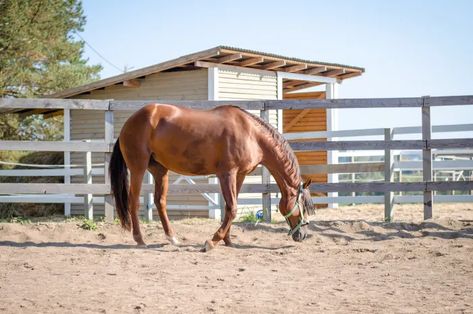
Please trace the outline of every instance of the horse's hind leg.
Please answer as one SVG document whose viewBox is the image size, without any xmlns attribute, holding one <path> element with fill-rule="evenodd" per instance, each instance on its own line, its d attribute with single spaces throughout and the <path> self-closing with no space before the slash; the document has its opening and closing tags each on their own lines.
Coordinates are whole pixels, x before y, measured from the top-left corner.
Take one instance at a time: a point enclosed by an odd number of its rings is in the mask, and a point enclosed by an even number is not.
<svg viewBox="0 0 473 314">
<path fill-rule="evenodd" d="M 131 219 L 132 221 L 132 227 L 133 237 L 136 242 L 138 246 L 146 246 L 142 236 L 139 223 L 139 219 L 138 215 L 140 207 L 140 200 L 139 200 L 141 188 L 142 183 L 144 175 L 146 169 L 138 168 L 130 168 L 130 180 L 129 201 L 128 205 L 129 205 Z"/>
<path fill-rule="evenodd" d="M 167 201 L 166 201 L 168 189 L 168 170 L 163 166 L 151 158 L 150 163 L 149 161 L 148 169 L 153 176 L 155 181 L 155 188 L 154 201 L 167 239 L 174 245 L 180 244 L 176 237 L 173 229 L 171 225 L 167 214 L 166 205 Z"/>
</svg>

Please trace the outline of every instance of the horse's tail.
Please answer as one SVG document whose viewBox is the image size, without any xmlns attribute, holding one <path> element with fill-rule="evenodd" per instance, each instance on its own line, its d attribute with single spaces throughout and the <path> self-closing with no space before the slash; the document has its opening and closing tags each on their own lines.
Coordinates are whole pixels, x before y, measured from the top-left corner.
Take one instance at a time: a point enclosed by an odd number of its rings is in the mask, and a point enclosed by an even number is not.
<svg viewBox="0 0 473 314">
<path fill-rule="evenodd" d="M 110 161 L 109 170 L 110 177 L 111 183 L 111 188 L 115 201 L 117 211 L 122 227 L 127 230 L 131 230 L 130 215 L 128 205 L 128 173 L 127 166 L 124 160 L 119 144 L 119 140 L 118 138 L 114 146 Z"/>
</svg>

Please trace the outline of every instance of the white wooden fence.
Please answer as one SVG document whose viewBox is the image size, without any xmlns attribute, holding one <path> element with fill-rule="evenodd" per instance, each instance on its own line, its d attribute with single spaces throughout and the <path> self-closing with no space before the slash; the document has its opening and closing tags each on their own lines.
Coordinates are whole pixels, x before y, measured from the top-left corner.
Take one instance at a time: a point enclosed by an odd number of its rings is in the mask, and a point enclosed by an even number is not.
<svg viewBox="0 0 473 314">
<path fill-rule="evenodd" d="M 443 132 L 472 131 L 472 124 L 448 126 L 430 126 L 430 108 L 434 106 L 473 105 L 473 96 L 447 96 L 439 97 L 364 99 L 246 101 L 156 101 L 163 103 L 172 103 L 197 108 L 209 108 L 224 104 L 233 104 L 246 109 L 261 110 L 263 118 L 268 116 L 266 111 L 276 109 L 347 108 L 381 108 L 418 107 L 422 112 L 422 126 L 405 128 L 334 131 L 286 134 L 294 151 L 337 150 L 384 150 L 384 163 L 323 165 L 301 166 L 302 173 L 340 173 L 384 171 L 385 182 L 312 184 L 310 190 L 324 192 L 383 192 L 384 196 L 369 196 L 327 198 L 314 198 L 315 203 L 339 202 L 385 202 L 385 220 L 391 220 L 393 203 L 422 201 L 424 205 L 424 219 L 432 218 L 433 201 L 473 201 L 469 195 L 460 195 L 454 199 L 439 195 L 433 198 L 433 191 L 456 190 L 473 190 L 473 181 L 455 182 L 435 182 L 432 177 L 433 167 L 437 166 L 432 157 L 433 151 L 447 149 L 473 149 L 473 139 L 467 138 L 432 139 L 431 134 L 436 131 Z M 85 202 L 87 216 L 92 217 L 93 203 L 105 203 L 105 218 L 112 221 L 114 213 L 108 176 L 108 166 L 113 145 L 113 114 L 115 110 L 136 110 L 153 101 L 76 100 L 66 99 L 0 99 L 0 108 L 99 110 L 104 111 L 105 132 L 103 141 L 66 141 L 60 142 L 0 141 L 0 150 L 16 150 L 78 152 L 105 152 L 105 159 L 102 168 L 94 168 L 87 161 L 85 169 L 56 169 L 10 170 L 2 171 L 0 175 L 43 175 L 47 174 L 70 175 L 84 172 L 88 180 L 94 175 L 105 175 L 105 184 L 84 183 L 80 184 L 19 184 L 3 183 L 0 186 L 0 202 L 65 202 L 76 203 Z M 423 182 L 393 182 L 393 171 L 398 165 L 392 160 L 392 151 L 401 149 L 423 150 L 422 170 L 423 174 Z M 267 171 L 263 171 L 263 184 L 244 184 L 241 193 L 261 193 L 263 198 L 240 200 L 240 204 L 262 204 L 267 221 L 271 219 L 271 203 L 278 200 L 270 198 L 270 193 L 278 192 L 277 185 L 270 184 Z M 196 184 L 194 185 L 170 185 L 170 193 L 219 193 L 218 184 Z M 343 141 L 296 141 L 302 139 L 381 135 L 385 136 L 383 140 Z M 421 140 L 397 140 L 393 137 L 398 134 L 419 133 L 423 134 Z M 424 196 L 394 196 L 393 191 L 422 191 Z M 145 184 L 142 191 L 146 196 L 153 192 L 153 185 Z M 462 166 L 469 168 L 472 164 L 464 161 Z M 86 195 L 85 198 L 74 195 Z"/>
</svg>

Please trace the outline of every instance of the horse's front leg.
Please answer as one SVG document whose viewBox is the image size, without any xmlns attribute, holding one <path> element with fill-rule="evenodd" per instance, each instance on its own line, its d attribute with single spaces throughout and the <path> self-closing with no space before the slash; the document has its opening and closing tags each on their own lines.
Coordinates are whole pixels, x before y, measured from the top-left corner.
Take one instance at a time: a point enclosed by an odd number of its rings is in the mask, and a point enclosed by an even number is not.
<svg viewBox="0 0 473 314">
<path fill-rule="evenodd" d="M 214 235 L 212 239 L 206 241 L 203 250 L 204 252 L 208 251 L 214 248 L 219 241 L 223 240 L 229 231 L 231 226 L 232 222 L 236 216 L 237 212 L 237 175 L 236 171 L 232 171 L 221 174 L 216 174 L 219 179 L 222 192 L 226 204 L 225 207 L 225 214 L 224 219 L 220 227 Z"/>
<path fill-rule="evenodd" d="M 236 183 L 236 189 L 237 193 L 236 197 L 238 197 L 241 188 L 246 175 L 244 174 L 237 174 Z M 226 234 L 225 235 L 223 240 L 226 246 L 233 246 L 231 239 L 231 225 L 230 225 Z M 227 215 L 227 212 L 225 212 L 225 215 Z"/>
</svg>

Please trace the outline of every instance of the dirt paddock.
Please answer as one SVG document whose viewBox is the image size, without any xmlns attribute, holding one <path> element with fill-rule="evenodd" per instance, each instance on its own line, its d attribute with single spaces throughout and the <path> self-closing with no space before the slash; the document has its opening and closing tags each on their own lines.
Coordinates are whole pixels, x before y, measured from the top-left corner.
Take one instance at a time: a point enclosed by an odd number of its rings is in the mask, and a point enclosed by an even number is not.
<svg viewBox="0 0 473 314">
<path fill-rule="evenodd" d="M 421 206 L 398 206 L 395 210 L 396 223 L 381 223 L 383 210 L 380 206 L 359 206 L 319 210 L 310 225 L 311 237 L 303 243 L 296 243 L 287 237 L 287 227 L 283 222 L 271 224 L 235 224 L 233 230 L 234 249 L 222 246 L 208 253 L 199 252 L 204 241 L 212 235 L 218 225 L 215 221 L 191 219 L 173 222 L 182 243 L 178 248 L 166 243 L 160 223 L 143 224 L 148 248 L 140 249 L 134 246 L 131 235 L 120 230 L 118 225 L 99 223 L 97 230 L 82 230 L 77 220 L 34 222 L 29 224 L 7 223 L 0 224 L 0 313 L 269 313 L 473 313 L 473 204 L 455 204 L 436 208 L 434 219 L 423 222 Z"/>
</svg>

